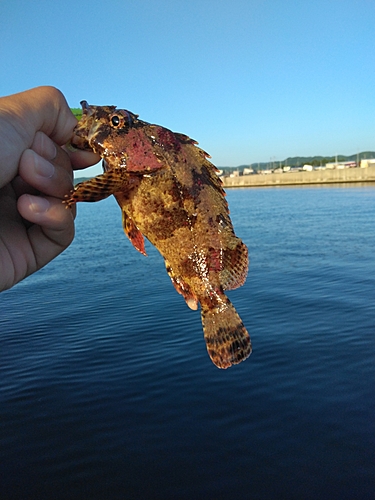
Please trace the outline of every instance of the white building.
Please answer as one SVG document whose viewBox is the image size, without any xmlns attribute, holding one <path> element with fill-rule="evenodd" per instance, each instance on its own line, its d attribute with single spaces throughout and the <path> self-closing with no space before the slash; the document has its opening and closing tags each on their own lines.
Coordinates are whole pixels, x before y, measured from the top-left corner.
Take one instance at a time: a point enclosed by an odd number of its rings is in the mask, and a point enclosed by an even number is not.
<svg viewBox="0 0 375 500">
<path fill-rule="evenodd" d="M 371 158 L 373 159 L 364 159 L 360 161 L 360 167 L 362 168 L 366 168 L 371 166 L 375 166 L 375 158 Z"/>
<path fill-rule="evenodd" d="M 304 164 L 306 165 L 303 165 L 302 170 L 305 171 L 311 171 L 313 170 L 313 166 L 308 164 Z"/>
<path fill-rule="evenodd" d="M 249 175 L 254 173 L 254 170 L 250 167 L 245 167 L 243 170 L 243 175 Z"/>
<path fill-rule="evenodd" d="M 234 171 L 228 176 L 232 178 L 236 177 L 239 177 L 240 174 L 238 170 Z"/>
</svg>

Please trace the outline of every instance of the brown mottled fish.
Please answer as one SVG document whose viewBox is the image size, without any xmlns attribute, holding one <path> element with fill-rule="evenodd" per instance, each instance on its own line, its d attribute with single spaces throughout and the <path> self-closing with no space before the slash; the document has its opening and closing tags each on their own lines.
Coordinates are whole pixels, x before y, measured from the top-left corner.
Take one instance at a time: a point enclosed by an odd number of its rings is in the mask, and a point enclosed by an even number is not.
<svg viewBox="0 0 375 500">
<path fill-rule="evenodd" d="M 103 159 L 103 174 L 77 185 L 65 202 L 69 206 L 79 201 L 98 201 L 113 194 L 121 208 L 124 230 L 135 248 L 145 256 L 144 236 L 156 247 L 164 258 L 167 271 L 176 289 L 183 297 L 190 308 L 196 310 L 200 304 L 204 335 L 209 356 L 218 368 L 227 368 L 247 358 L 251 352 L 251 344 L 249 335 L 234 307 L 223 291 L 240 287 L 246 279 L 248 264 L 248 251 L 246 246 L 234 233 L 223 188 L 215 167 L 208 160 L 209 155 L 196 146 L 196 142 L 183 134 L 175 133 L 163 127 L 139 120 L 138 115 L 112 106 L 93 106 L 82 100 L 83 115 L 76 127 L 71 143 L 76 147 L 98 153 Z"/>
</svg>

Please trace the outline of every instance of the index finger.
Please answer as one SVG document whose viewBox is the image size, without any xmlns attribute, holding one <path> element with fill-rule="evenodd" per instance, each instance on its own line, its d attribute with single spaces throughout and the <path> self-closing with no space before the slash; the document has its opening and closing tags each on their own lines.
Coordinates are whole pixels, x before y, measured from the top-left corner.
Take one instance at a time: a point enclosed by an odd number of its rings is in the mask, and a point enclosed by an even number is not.
<svg viewBox="0 0 375 500">
<path fill-rule="evenodd" d="M 12 101 L 16 119 L 17 117 L 22 120 L 21 125 L 30 136 L 29 141 L 32 141 L 36 132 L 41 130 L 60 146 L 66 143 L 71 137 L 74 128 L 77 122 L 69 107 L 63 94 L 57 88 L 49 86 L 42 86 L 7 97 Z M 31 142 L 29 142 L 26 147 L 30 147 Z"/>
<path fill-rule="evenodd" d="M 94 152 L 81 150 L 66 145 L 61 147 L 66 151 L 70 158 L 74 170 L 78 170 L 83 169 L 96 164 L 101 160 L 100 156 Z"/>
<path fill-rule="evenodd" d="M 0 98 L 0 148 L 1 152 L 0 161 L 0 186 L 4 186 L 16 176 L 21 155 L 26 149 L 30 149 L 33 143 L 36 132 L 41 131 L 47 135 L 57 144 L 61 146 L 69 141 L 77 121 L 73 115 L 62 93 L 54 87 L 40 87 L 23 92 Z"/>
</svg>

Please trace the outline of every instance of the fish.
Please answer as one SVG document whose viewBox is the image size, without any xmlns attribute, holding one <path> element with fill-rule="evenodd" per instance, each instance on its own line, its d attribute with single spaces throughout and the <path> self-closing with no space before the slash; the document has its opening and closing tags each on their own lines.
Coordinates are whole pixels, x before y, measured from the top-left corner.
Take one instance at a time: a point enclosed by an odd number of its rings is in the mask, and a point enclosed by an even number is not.
<svg viewBox="0 0 375 500">
<path fill-rule="evenodd" d="M 249 262 L 247 246 L 235 235 L 224 190 L 216 168 L 209 160 L 210 156 L 198 146 L 196 141 L 183 134 L 173 132 L 167 128 L 140 120 L 138 115 L 115 106 L 93 106 L 82 100 L 82 117 L 75 127 L 71 141 L 72 147 L 97 153 L 102 157 L 103 173 L 93 178 L 77 184 L 64 201 L 67 208 L 78 202 L 95 202 L 113 195 L 121 208 L 123 229 L 133 245 L 141 254 L 146 255 L 144 237 L 157 248 L 164 259 L 166 270 L 177 292 L 182 295 L 190 309 L 195 310 L 200 306 L 204 338 L 209 357 L 218 368 L 225 369 L 246 359 L 252 352 L 250 337 L 240 317 L 225 292 L 242 286 L 246 280 Z"/>
</svg>

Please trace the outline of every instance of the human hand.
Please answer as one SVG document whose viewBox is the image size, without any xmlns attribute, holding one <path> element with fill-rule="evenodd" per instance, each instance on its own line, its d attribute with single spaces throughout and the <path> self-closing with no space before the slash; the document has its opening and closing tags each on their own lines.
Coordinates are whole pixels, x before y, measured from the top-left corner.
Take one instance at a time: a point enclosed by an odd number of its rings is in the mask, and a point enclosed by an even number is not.
<svg viewBox="0 0 375 500">
<path fill-rule="evenodd" d="M 40 269 L 64 250 L 71 242 L 74 236 L 74 221 L 75 211 L 66 209 L 62 202 L 65 196 L 73 187 L 73 169 L 84 168 L 99 162 L 99 155 L 85 151 L 71 151 L 63 147 L 70 139 L 77 121 L 71 112 L 62 93 L 53 87 L 40 87 L 14 95 L 0 98 L 0 291 L 11 287 L 27 276 Z"/>
</svg>

